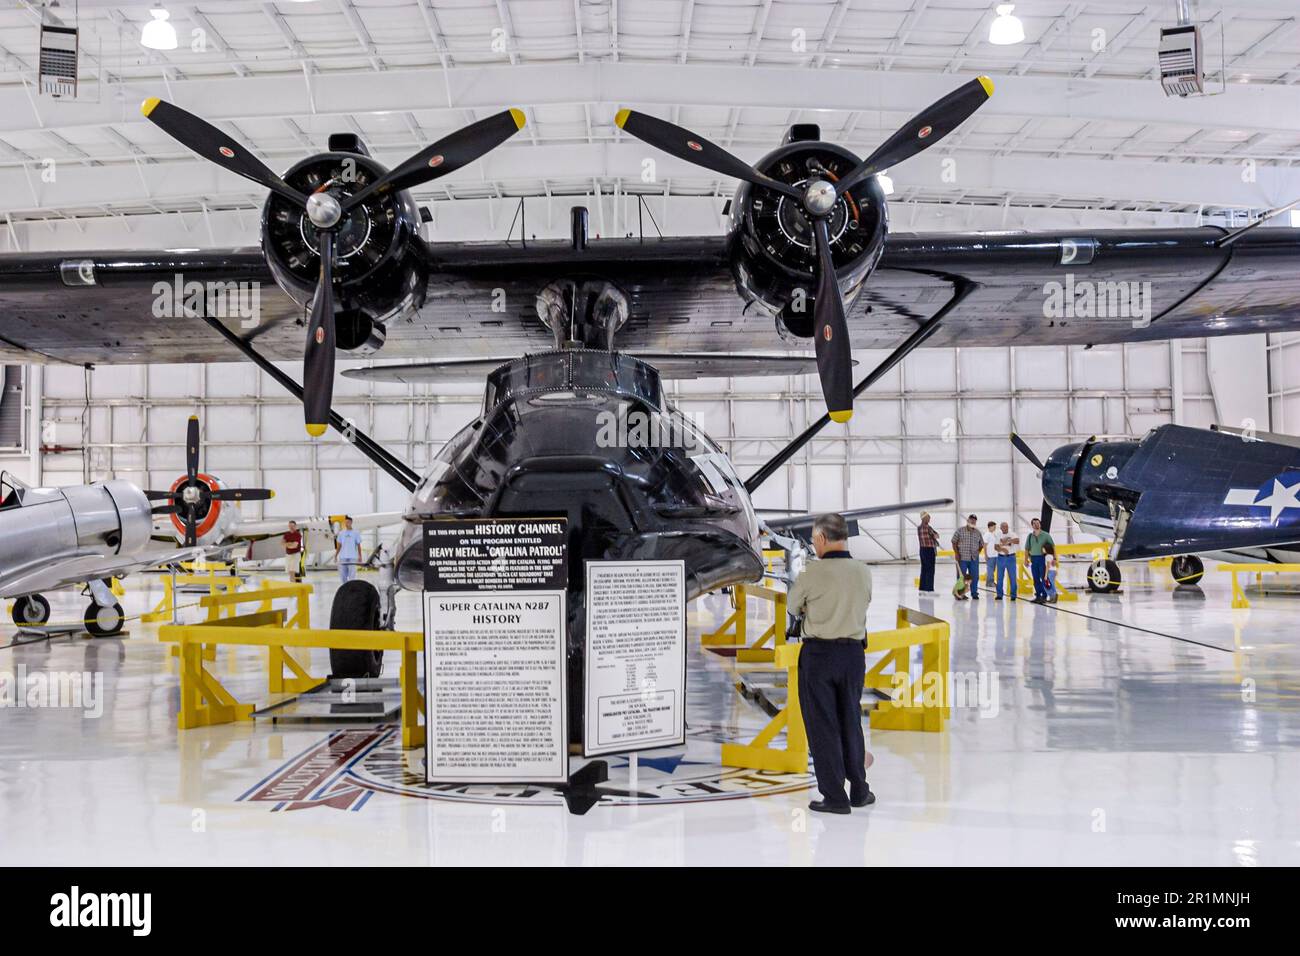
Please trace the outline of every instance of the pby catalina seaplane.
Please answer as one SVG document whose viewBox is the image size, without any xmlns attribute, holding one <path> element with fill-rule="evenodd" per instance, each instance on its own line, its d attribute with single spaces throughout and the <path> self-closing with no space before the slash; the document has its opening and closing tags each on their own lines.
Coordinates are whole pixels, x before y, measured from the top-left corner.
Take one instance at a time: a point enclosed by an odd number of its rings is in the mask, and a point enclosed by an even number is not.
<svg viewBox="0 0 1300 956">
<path fill-rule="evenodd" d="M 1300 560 L 1300 438 L 1227 428 L 1203 429 L 1163 424 L 1139 440 L 1096 438 L 1056 448 L 1043 463 L 1019 436 L 1012 435 L 1013 444 L 1041 471 L 1044 498 L 1042 524 L 1049 528 L 1053 511 L 1064 512 L 1088 531 L 1113 541 L 1109 559 L 1094 562 L 1088 573 L 1089 587 L 1097 591 L 1115 591 L 1122 580 L 1117 561 L 1173 557 L 1170 571 L 1177 584 L 1195 585 L 1205 573 L 1199 553 L 1221 561 L 1286 563 Z"/>
<path fill-rule="evenodd" d="M 878 174 L 938 143 L 988 100 L 993 82 L 979 76 L 924 109 L 862 161 L 808 124 L 792 126 L 781 145 L 751 166 L 698 134 L 637 111 L 619 110 L 616 126 L 673 157 L 739 180 L 727 236 L 588 240 L 586 209 L 574 209 L 569 241 L 431 242 L 420 237 L 421 214 L 409 190 L 461 170 L 524 126 L 519 109 L 488 116 L 422 149 L 390 170 L 379 164 L 355 134 L 331 135 L 328 149 L 278 175 L 227 134 L 173 104 L 148 99 L 144 116 L 218 167 L 267 187 L 260 250 L 31 254 L 0 257 L 0 307 L 7 318 L 0 350 L 3 360 L 137 363 L 216 362 L 242 354 L 303 402 L 309 435 L 332 426 L 412 494 L 396 562 L 401 585 L 421 588 L 420 522 L 442 516 L 566 515 L 570 537 L 570 659 L 581 684 L 582 561 L 589 558 L 683 558 L 690 596 L 761 576 L 760 524 L 749 497 L 826 427 L 849 420 L 854 399 L 919 346 L 1104 343 L 1281 330 L 1300 326 L 1300 231 L 1253 227 L 1045 234 L 888 235 L 888 209 Z M 625 405 L 652 416 L 679 416 L 663 396 L 662 379 L 682 375 L 799 374 L 816 368 L 828 411 L 744 481 L 706 435 L 700 455 L 673 448 L 602 447 L 597 416 Z M 330 410 L 336 354 L 370 355 L 383 354 L 417 363 L 349 371 L 361 379 L 428 382 L 475 373 L 488 377 L 481 414 L 444 447 L 424 477 Z M 1098 282 L 1150 282 L 1144 316 L 1046 317 L 1041 290 L 1068 274 Z M 251 332 L 204 301 L 161 323 L 150 314 L 157 287 L 172 288 L 179 273 L 189 283 L 257 283 L 263 316 Z M 378 626 L 377 599 L 341 609 L 336 598 L 336 625 Z M 875 368 L 853 382 L 852 347 L 893 349 Z M 334 663 L 339 676 L 371 674 L 377 662 L 356 651 Z M 301 386 L 273 363 L 304 355 Z M 771 347 L 806 352 L 777 357 L 725 353 Z"/>
</svg>

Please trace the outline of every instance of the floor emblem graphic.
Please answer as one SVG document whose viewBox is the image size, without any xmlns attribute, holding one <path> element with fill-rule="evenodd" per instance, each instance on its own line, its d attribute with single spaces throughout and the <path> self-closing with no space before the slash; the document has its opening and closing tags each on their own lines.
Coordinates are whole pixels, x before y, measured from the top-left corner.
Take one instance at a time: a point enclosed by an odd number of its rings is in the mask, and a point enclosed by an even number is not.
<svg viewBox="0 0 1300 956">
<path fill-rule="evenodd" d="M 383 725 L 368 729 L 338 730 L 286 763 L 240 797 L 241 801 L 271 803 L 274 811 L 324 808 L 357 811 L 376 793 L 415 798 L 498 805 L 564 805 L 563 795 L 548 785 L 426 784 L 423 778 L 423 750 L 402 751 L 400 733 L 396 725 Z M 734 736 L 711 727 L 698 727 L 689 732 L 685 748 L 668 748 L 639 754 L 635 789 L 630 778 L 630 762 L 624 755 L 609 756 L 609 781 L 599 786 L 602 796 L 599 806 L 660 805 L 734 799 L 804 791 L 812 785 L 810 776 L 724 767 L 718 763 L 718 744 Z M 573 757 L 570 770 L 575 771 L 582 765 L 582 758 Z"/>
</svg>

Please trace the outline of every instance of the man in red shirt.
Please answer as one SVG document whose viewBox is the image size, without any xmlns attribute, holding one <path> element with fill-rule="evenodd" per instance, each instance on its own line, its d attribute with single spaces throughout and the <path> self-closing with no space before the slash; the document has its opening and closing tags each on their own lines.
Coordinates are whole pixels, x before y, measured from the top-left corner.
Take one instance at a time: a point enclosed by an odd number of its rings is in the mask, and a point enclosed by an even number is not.
<svg viewBox="0 0 1300 956">
<path fill-rule="evenodd" d="M 288 525 L 288 531 L 283 535 L 286 557 L 286 570 L 292 582 L 299 582 L 303 573 L 303 559 L 302 536 L 295 522 L 291 520 Z"/>
</svg>

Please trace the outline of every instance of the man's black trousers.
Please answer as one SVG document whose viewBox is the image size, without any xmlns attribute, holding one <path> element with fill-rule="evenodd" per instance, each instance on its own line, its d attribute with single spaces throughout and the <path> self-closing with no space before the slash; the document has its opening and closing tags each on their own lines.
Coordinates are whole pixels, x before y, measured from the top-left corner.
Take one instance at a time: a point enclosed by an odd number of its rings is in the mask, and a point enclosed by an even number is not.
<svg viewBox="0 0 1300 956">
<path fill-rule="evenodd" d="M 833 641 L 804 639 L 798 662 L 798 688 L 800 703 L 820 793 L 826 802 L 843 806 L 850 799 L 861 799 L 869 792 L 865 776 L 865 743 L 862 725 L 861 702 L 865 672 L 864 646 L 857 640 Z M 845 779 L 849 781 L 849 792 L 846 798 Z"/>
<path fill-rule="evenodd" d="M 920 560 L 920 577 L 919 590 L 923 592 L 930 592 L 934 590 L 934 580 L 936 561 L 936 548 L 921 547 L 919 552 Z"/>
</svg>

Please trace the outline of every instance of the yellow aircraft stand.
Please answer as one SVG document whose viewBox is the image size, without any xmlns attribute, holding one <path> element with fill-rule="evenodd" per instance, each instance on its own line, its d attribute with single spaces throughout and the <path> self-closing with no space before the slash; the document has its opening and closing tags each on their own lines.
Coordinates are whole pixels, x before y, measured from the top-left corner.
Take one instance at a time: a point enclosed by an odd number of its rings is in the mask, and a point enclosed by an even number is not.
<svg viewBox="0 0 1300 956">
<path fill-rule="evenodd" d="M 311 629 L 305 601 L 313 586 L 306 584 L 277 584 L 246 592 L 207 596 L 201 600 L 209 609 L 209 621 L 191 625 L 165 625 L 159 629 L 159 640 L 177 645 L 173 652 L 181 658 L 181 705 L 176 724 L 181 730 L 240 721 L 251 721 L 254 705 L 239 702 L 205 666 L 205 646 L 228 645 L 263 646 L 268 648 L 268 693 L 303 693 L 325 682 L 323 678 L 314 677 L 287 652 L 293 648 L 330 648 L 360 650 L 396 650 L 401 652 L 400 676 L 403 748 L 422 747 L 426 730 L 419 720 L 425 704 L 417 686 L 418 674 L 417 654 L 423 650 L 424 635 L 418 632 Z M 230 617 L 220 617 L 220 607 L 253 602 L 261 604 L 259 611 Z M 292 619 L 284 609 L 271 609 L 270 602 L 278 597 L 292 597 L 298 602 L 298 611 Z M 285 666 L 293 673 L 286 677 Z"/>
<path fill-rule="evenodd" d="M 721 765 L 787 773 L 806 773 L 808 768 L 808 743 L 798 697 L 798 658 L 801 644 L 783 644 L 774 650 L 774 664 L 787 671 L 787 704 L 774 716 L 757 736 L 748 745 L 724 743 L 721 749 Z M 772 747 L 772 743 L 783 728 L 786 732 L 785 748 Z"/>
<path fill-rule="evenodd" d="M 870 713 L 869 722 L 872 729 L 938 732 L 944 730 L 944 721 L 950 717 L 951 703 L 947 694 L 950 654 L 950 630 L 947 622 L 913 609 L 898 607 L 895 630 L 868 633 L 867 653 L 886 652 L 867 672 L 864 684 L 865 688 L 899 694 L 891 700 L 880 702 Z M 913 682 L 910 677 L 910 649 L 916 646 L 922 647 L 922 667 L 920 677 Z"/>
<path fill-rule="evenodd" d="M 735 610 L 717 630 L 701 636 L 701 643 L 705 646 L 737 646 L 736 661 L 744 663 L 772 663 L 775 659 L 775 649 L 786 645 L 787 595 L 785 591 L 758 585 L 740 584 L 733 587 Z M 751 598 L 771 602 L 774 609 L 773 621 L 751 645 L 746 646 L 748 630 L 747 624 L 748 604 Z M 770 640 L 773 646 L 766 646 Z"/>
<path fill-rule="evenodd" d="M 163 576 L 164 595 L 158 605 L 151 611 L 140 616 L 142 622 L 170 621 L 178 608 L 175 592 L 176 586 L 206 585 L 210 596 L 235 593 L 242 585 L 242 579 L 229 573 L 229 565 L 204 562 L 186 563 L 181 564 L 182 569 L 191 569 L 186 573 Z"/>
<path fill-rule="evenodd" d="M 1250 604 L 1240 580 L 1240 574 L 1255 574 L 1256 584 L 1262 587 L 1264 573 L 1300 573 L 1300 563 L 1222 563 L 1216 566 L 1218 571 L 1231 573 L 1233 598 L 1230 606 L 1235 609 L 1249 608 Z"/>
<path fill-rule="evenodd" d="M 872 711 L 868 720 L 872 729 L 941 732 L 952 710 L 947 687 L 950 653 L 950 635 L 948 623 L 910 608 L 898 607 L 895 630 L 868 633 L 866 654 L 886 652 L 867 672 L 863 687 L 901 693 L 890 701 L 882 701 Z M 787 671 L 787 703 L 749 744 L 722 744 L 722 765 L 777 772 L 798 773 L 807 772 L 808 744 L 798 698 L 798 659 L 802 643 L 783 643 L 774 648 L 774 664 Z M 910 647 L 922 647 L 922 672 L 914 683 L 909 676 Z M 771 745 L 783 728 L 786 732 L 785 748 L 778 748 Z"/>
</svg>

